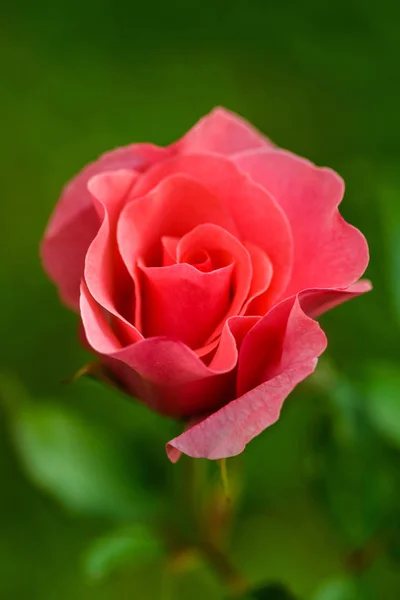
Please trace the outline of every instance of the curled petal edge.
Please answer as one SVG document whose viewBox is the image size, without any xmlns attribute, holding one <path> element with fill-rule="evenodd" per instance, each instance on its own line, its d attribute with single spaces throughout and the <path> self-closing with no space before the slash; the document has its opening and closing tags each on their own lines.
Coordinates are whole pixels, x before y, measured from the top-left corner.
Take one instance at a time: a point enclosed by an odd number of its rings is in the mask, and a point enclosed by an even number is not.
<svg viewBox="0 0 400 600">
<path fill-rule="evenodd" d="M 196 423 L 166 445 L 166 452 L 171 462 L 176 462 L 182 453 L 195 458 L 205 458 L 213 460 L 231 457 L 241 453 L 252 439 L 278 420 L 284 400 L 300 382 L 313 373 L 317 365 L 318 358 L 325 350 L 327 343 L 326 336 L 314 318 L 326 310 L 371 289 L 371 284 L 367 281 L 360 281 L 345 289 L 327 289 L 307 290 L 282 302 L 271 310 L 248 334 L 249 339 L 263 326 L 268 337 L 269 322 L 272 331 L 274 312 L 287 310 L 287 327 L 282 329 L 283 333 L 281 340 L 282 356 L 267 380 L 246 392 L 217 411 Z M 294 341 L 297 352 L 292 351 L 293 345 L 290 340 L 291 332 L 297 332 Z M 241 356 L 239 354 L 239 370 Z M 249 343 L 247 350 L 249 354 Z"/>
</svg>

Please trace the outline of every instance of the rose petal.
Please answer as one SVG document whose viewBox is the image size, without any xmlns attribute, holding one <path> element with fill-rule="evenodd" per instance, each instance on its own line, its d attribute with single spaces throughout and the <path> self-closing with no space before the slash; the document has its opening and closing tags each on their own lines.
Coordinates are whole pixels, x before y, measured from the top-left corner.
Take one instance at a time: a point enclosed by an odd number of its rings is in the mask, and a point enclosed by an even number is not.
<svg viewBox="0 0 400 600">
<path fill-rule="evenodd" d="M 225 320 L 231 316 L 238 315 L 249 295 L 253 275 L 251 259 L 249 253 L 239 240 L 217 225 L 208 223 L 197 226 L 181 238 L 177 248 L 177 257 L 179 262 L 182 262 L 184 256 L 193 249 L 197 248 L 205 250 L 210 256 L 215 268 L 227 264 L 234 264 L 232 288 L 232 297 L 230 305 L 225 316 Z M 213 338 L 222 331 L 223 323 L 216 331 L 211 333 Z"/>
<path fill-rule="evenodd" d="M 41 257 L 48 276 L 57 284 L 62 300 L 73 309 L 78 310 L 80 281 L 82 277 L 86 252 L 100 227 L 101 221 L 93 205 L 91 196 L 87 189 L 87 183 L 92 176 L 107 170 L 124 168 L 140 171 L 157 161 L 169 155 L 168 150 L 147 144 L 136 144 L 106 153 L 93 163 L 89 165 L 75 177 L 71 181 L 65 188 L 48 224 L 41 246 Z"/>
<path fill-rule="evenodd" d="M 233 397 L 235 381 L 234 374 L 234 364 L 219 372 L 208 368 L 194 352 L 182 342 L 158 337 L 152 337 L 108 354 L 108 358 L 118 362 L 124 368 L 119 373 L 122 380 L 131 395 L 135 395 L 142 401 L 161 414 L 177 418 L 186 418 L 216 410 Z"/>
<path fill-rule="evenodd" d="M 167 267 L 147 267 L 139 261 L 139 267 L 143 274 L 141 281 L 141 292 L 143 305 L 145 309 L 142 319 L 142 332 L 145 337 L 164 336 L 182 341 L 194 349 L 201 347 L 224 318 L 230 308 L 230 294 L 233 268 L 233 264 L 208 272 L 201 272 L 193 266 L 188 264 L 178 264 Z"/>
<path fill-rule="evenodd" d="M 213 270 L 213 263 L 211 258 L 209 254 L 206 250 L 192 250 L 194 251 L 189 253 L 185 258 L 185 260 L 181 260 L 181 263 L 185 263 L 193 265 L 197 269 L 203 272 L 209 272 Z"/>
<path fill-rule="evenodd" d="M 176 254 L 179 241 L 180 238 L 169 236 L 162 236 L 161 241 L 163 253 L 162 264 L 165 266 L 169 266 L 173 264 L 176 264 L 177 260 Z"/>
<path fill-rule="evenodd" d="M 191 155 L 173 158 L 154 166 L 141 176 L 134 188 L 135 195 L 144 195 L 167 177 L 175 173 L 184 174 L 199 181 L 215 197 L 224 205 L 227 212 L 232 215 L 236 231 L 226 228 L 244 242 L 249 242 L 263 250 L 273 264 L 273 276 L 268 291 L 268 307 L 272 306 L 282 294 L 291 276 L 293 246 L 289 223 L 284 213 L 271 195 L 238 170 L 231 161 L 221 156 Z M 203 222 L 216 222 L 209 218 Z"/>
<path fill-rule="evenodd" d="M 249 331 L 242 344 L 240 352 L 238 386 L 243 390 L 242 395 L 168 443 L 167 452 L 171 460 L 176 460 L 179 455 L 178 451 L 197 458 L 219 459 L 233 456 L 242 452 L 248 442 L 277 420 L 284 400 L 297 384 L 313 372 L 317 363 L 317 358 L 326 348 L 326 338 L 319 325 L 305 314 L 301 307 L 301 300 L 292 297 L 275 307 Z"/>
<path fill-rule="evenodd" d="M 93 298 L 83 281 L 81 295 L 81 313 L 85 336 L 92 349 L 103 356 L 103 360 L 116 374 L 120 383 L 124 385 L 131 395 L 135 396 L 155 410 L 169 416 L 180 418 L 189 418 L 218 409 L 235 396 L 235 370 L 239 348 L 243 338 L 256 321 L 258 317 L 234 317 L 227 322 L 221 340 L 221 349 L 217 358 L 208 366 L 187 346 L 181 342 L 158 337 L 144 339 L 123 348 L 109 325 L 104 311 Z"/>
<path fill-rule="evenodd" d="M 267 381 L 271 380 L 296 364 L 301 364 L 314 359 L 326 348 L 326 337 L 319 324 L 305 312 L 306 305 L 302 294 L 290 298 L 278 304 L 264 317 L 252 329 L 243 341 L 239 358 L 237 382 L 237 396 L 241 396 Z"/>
<path fill-rule="evenodd" d="M 85 339 L 89 346 L 99 353 L 105 355 L 112 353 L 121 348 L 121 344 L 119 340 L 112 330 L 109 320 L 107 318 L 107 313 L 96 301 L 91 294 L 84 280 L 81 282 L 80 305 L 80 310 Z"/>
<path fill-rule="evenodd" d="M 342 179 L 332 170 L 325 168 L 318 168 L 310 162 L 285 151 L 278 150 L 268 151 L 261 150 L 242 154 L 233 159 L 241 170 L 251 175 L 252 179 L 261 185 L 273 195 L 284 210 L 290 222 L 294 243 L 294 265 L 291 281 L 284 296 L 291 295 L 308 288 L 345 288 L 360 278 L 368 263 L 368 246 L 362 233 L 346 222 L 339 213 L 337 208 L 343 197 L 344 187 Z"/>
<path fill-rule="evenodd" d="M 173 175 L 164 179 L 157 187 L 145 196 L 137 197 L 125 206 L 119 219 L 117 237 L 120 253 L 131 276 L 135 282 L 137 298 L 135 320 L 137 327 L 141 329 L 140 290 L 140 283 L 137 270 L 137 260 L 140 255 L 148 266 L 160 265 L 162 261 L 162 247 L 160 242 L 163 237 L 180 237 L 201 223 L 212 222 L 229 230 L 234 229 L 233 221 L 226 208 L 218 199 L 198 183 L 184 175 Z"/>
<path fill-rule="evenodd" d="M 220 199 L 195 180 L 184 174 L 173 174 L 164 176 L 153 190 L 148 189 L 143 195 L 139 179 L 134 187 L 134 199 L 125 206 L 120 216 L 117 233 L 120 250 L 128 269 L 132 273 L 135 267 L 136 257 L 142 256 L 148 265 L 157 266 L 161 264 L 161 249 L 160 240 L 164 237 L 181 237 L 198 225 L 205 223 L 213 223 L 235 234 L 235 224 L 227 208 Z M 140 179 L 147 178 L 144 174 Z"/>
<path fill-rule="evenodd" d="M 205 116 L 178 142 L 173 147 L 180 153 L 213 152 L 228 155 L 252 148 L 273 147 L 273 144 L 252 126 L 251 124 L 241 117 L 221 107 L 212 109 L 211 113 Z"/>
<path fill-rule="evenodd" d="M 247 301 L 244 308 L 244 312 L 248 314 L 263 315 L 267 312 L 269 303 L 268 291 L 273 275 L 273 266 L 271 261 L 265 253 L 258 247 L 249 243 L 243 243 L 249 253 L 251 258 L 252 268 L 253 273 L 251 285 Z"/>
<path fill-rule="evenodd" d="M 235 316 L 229 318 L 224 324 L 221 336 L 215 352 L 209 364 L 210 369 L 218 371 L 228 369 L 230 365 L 237 364 L 238 352 L 246 335 L 250 330 L 261 318 L 257 316 Z"/>
<path fill-rule="evenodd" d="M 85 261 L 84 277 L 88 288 L 94 299 L 115 318 L 121 332 L 127 340 L 134 341 L 141 337 L 126 315 L 133 314 L 135 300 L 133 283 L 120 257 L 116 241 L 116 234 L 117 218 L 131 190 L 137 174 L 131 171 L 121 170 L 103 173 L 92 178 L 88 183 L 88 187 L 98 208 L 99 212 L 103 211 L 103 220 L 100 228 L 95 238 L 88 249 Z"/>
<path fill-rule="evenodd" d="M 125 369 L 125 383 L 131 392 L 155 410 L 169 416 L 180 418 L 192 418 L 216 410 L 231 400 L 235 393 L 235 369 L 237 362 L 238 350 L 244 336 L 257 321 L 257 317 L 232 317 L 225 326 L 226 333 L 219 357 L 209 366 L 205 365 L 195 352 L 181 342 L 160 338 L 149 338 L 110 354 L 109 357 L 124 363 Z M 231 332 L 228 336 L 228 327 Z"/>
<path fill-rule="evenodd" d="M 372 285 L 370 281 L 366 280 L 361 280 L 344 289 L 317 289 L 307 290 L 302 293 L 302 305 L 309 316 L 315 318 L 340 304 L 360 295 L 372 290 Z"/>
</svg>

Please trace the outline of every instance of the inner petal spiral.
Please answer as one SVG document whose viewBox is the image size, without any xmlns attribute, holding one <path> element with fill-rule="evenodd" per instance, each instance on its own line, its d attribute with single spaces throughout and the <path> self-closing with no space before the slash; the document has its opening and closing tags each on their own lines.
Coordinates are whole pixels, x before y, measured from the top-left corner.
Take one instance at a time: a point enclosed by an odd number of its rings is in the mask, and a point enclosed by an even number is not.
<svg viewBox="0 0 400 600">
<path fill-rule="evenodd" d="M 233 263 L 210 272 L 202 272 L 192 265 L 188 264 L 177 264 L 169 266 L 153 267 L 147 267 L 140 260 L 138 264 L 141 274 L 141 286 L 142 302 L 145 309 L 142 316 L 142 332 L 145 337 L 158 336 L 164 336 L 180 340 L 195 349 L 201 347 L 205 342 L 210 334 L 222 320 L 230 307 Z"/>
</svg>

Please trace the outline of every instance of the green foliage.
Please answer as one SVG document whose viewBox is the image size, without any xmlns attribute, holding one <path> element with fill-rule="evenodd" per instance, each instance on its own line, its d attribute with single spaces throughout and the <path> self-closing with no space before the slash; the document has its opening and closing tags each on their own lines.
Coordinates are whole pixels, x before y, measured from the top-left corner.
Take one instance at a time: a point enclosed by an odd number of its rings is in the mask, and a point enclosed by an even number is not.
<svg viewBox="0 0 400 600">
<path fill-rule="evenodd" d="M 38 401 L 28 397 L 15 381 L 2 376 L 3 392 L 8 398 L 11 388 L 18 389 L 18 401 L 14 396 L 15 406 L 11 407 L 8 399 L 10 429 L 16 451 L 27 474 L 37 486 L 52 495 L 68 509 L 77 513 L 121 519 L 140 515 L 148 512 L 155 505 L 139 481 L 133 486 L 132 476 L 134 465 L 128 470 L 125 460 L 123 446 L 111 436 L 109 431 L 90 422 L 77 412 L 54 401 Z"/>
<path fill-rule="evenodd" d="M 369 373 L 368 386 L 366 394 L 367 408 L 371 422 L 385 438 L 391 443 L 400 448 L 400 371 L 398 366 L 388 364 L 384 365 L 374 365 Z"/>
<path fill-rule="evenodd" d="M 395 494 L 397 474 L 381 441 L 366 420 L 364 401 L 357 389 L 346 382 L 338 380 L 336 386 L 331 393 L 332 402 L 327 413 L 316 423 L 315 442 L 313 457 L 319 490 L 335 522 L 340 529 L 347 543 L 354 547 L 361 546 L 385 527 L 387 518 L 395 508 Z"/>
<path fill-rule="evenodd" d="M 357 591 L 354 582 L 348 578 L 343 578 L 341 579 L 333 580 L 326 583 L 321 587 L 313 598 L 313 600 L 359 600 L 360 596 Z"/>
<path fill-rule="evenodd" d="M 82 420 L 79 416 L 51 404 L 25 408 L 18 416 L 14 428 L 16 446 L 27 472 L 37 484 L 52 493 L 69 508 L 76 511 L 109 515 L 125 516 L 133 511 L 135 507 L 134 496 L 124 484 L 118 458 L 108 440 Z"/>
<path fill-rule="evenodd" d="M 142 523 L 133 525 L 129 527 L 113 531 L 95 540 L 87 551 L 84 560 L 84 571 L 90 582 L 98 582 L 119 569 L 129 565 L 134 566 L 141 565 L 144 563 L 151 562 L 164 556 L 165 549 L 163 544 L 154 530 Z"/>
<path fill-rule="evenodd" d="M 400 325 L 400 279 L 399 275 L 400 271 L 400 209 L 398 199 L 399 195 L 398 166 L 392 172 L 386 164 L 384 171 L 385 175 L 380 192 L 380 201 L 383 220 L 385 260 L 384 263 L 389 283 L 388 290 L 393 315 L 397 320 Z"/>
</svg>

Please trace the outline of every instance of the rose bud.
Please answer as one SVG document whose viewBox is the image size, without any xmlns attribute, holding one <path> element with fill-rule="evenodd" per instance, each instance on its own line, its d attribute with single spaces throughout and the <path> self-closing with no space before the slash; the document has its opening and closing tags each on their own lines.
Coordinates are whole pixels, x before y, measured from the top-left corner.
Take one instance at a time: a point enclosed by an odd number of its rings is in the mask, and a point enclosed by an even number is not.
<svg viewBox="0 0 400 600">
<path fill-rule="evenodd" d="M 167 444 L 168 455 L 174 462 L 182 452 L 190 456 L 218 459 L 241 453 L 249 441 L 277 420 L 284 400 L 297 384 L 313 372 L 327 340 L 315 318 L 332 307 L 371 289 L 369 281 L 359 281 L 368 263 L 368 246 L 362 234 L 342 218 L 337 210 L 344 193 L 344 183 L 336 173 L 276 147 L 241 118 L 219 107 L 199 121 L 183 138 L 164 149 L 150 144 L 135 144 L 109 152 L 85 168 L 65 188 L 47 228 L 41 249 L 44 268 L 57 286 L 62 300 L 80 315 L 87 343 L 126 391 L 160 413 L 186 421 L 185 431 Z"/>
</svg>

